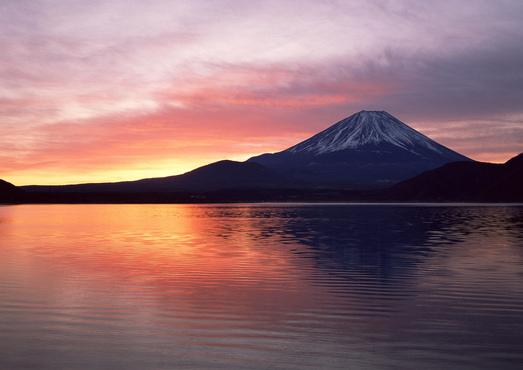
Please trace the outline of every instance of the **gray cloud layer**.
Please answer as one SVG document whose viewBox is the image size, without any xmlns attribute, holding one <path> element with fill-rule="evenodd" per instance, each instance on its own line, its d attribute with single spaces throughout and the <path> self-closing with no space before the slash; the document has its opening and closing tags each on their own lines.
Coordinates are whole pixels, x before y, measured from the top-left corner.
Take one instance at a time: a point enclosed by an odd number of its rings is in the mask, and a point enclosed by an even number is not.
<svg viewBox="0 0 523 370">
<path fill-rule="evenodd" d="M 77 1 L 53 0 L 43 1 L 8 0 L 0 2 L 0 128 L 4 134 L 0 141 L 0 155 L 6 161 L 24 162 L 34 153 L 44 156 L 44 151 L 53 146 L 52 128 L 82 125 L 110 134 L 115 122 L 138 132 L 149 132 L 148 137 L 174 128 L 195 127 L 188 140 L 211 140 L 205 125 L 215 119 L 229 132 L 230 140 L 242 145 L 247 131 L 260 135 L 259 141 L 274 140 L 276 136 L 297 138 L 314 133 L 339 120 L 362 109 L 385 110 L 446 145 L 477 159 L 504 160 L 522 150 L 523 134 L 523 2 L 504 0 L 438 0 L 427 2 L 404 0 L 375 1 L 303 0 L 238 1 L 234 0 L 208 1 L 131 0 Z M 279 132 L 264 133 L 259 130 L 260 114 L 266 117 L 263 125 Z M 73 146 L 75 138 L 60 134 L 62 141 Z M 23 159 L 12 154 L 20 150 L 27 154 Z M 140 141 L 137 134 L 132 144 L 145 147 Z"/>
</svg>

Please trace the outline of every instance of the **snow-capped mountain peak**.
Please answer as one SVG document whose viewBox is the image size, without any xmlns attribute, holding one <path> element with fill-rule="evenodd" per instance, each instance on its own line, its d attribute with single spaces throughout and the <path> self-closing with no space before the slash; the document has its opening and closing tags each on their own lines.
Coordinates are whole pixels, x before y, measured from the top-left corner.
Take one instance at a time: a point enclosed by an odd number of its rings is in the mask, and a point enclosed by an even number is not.
<svg viewBox="0 0 523 370">
<path fill-rule="evenodd" d="M 356 187 L 379 187 L 409 178 L 424 171 L 436 168 L 446 163 L 458 161 L 470 161 L 470 159 L 438 143 L 403 123 L 385 111 L 361 111 L 337 123 L 308 139 L 280 152 L 264 154 L 248 159 L 264 165 L 294 179 L 301 180 L 316 184 L 333 184 Z"/>
<path fill-rule="evenodd" d="M 348 149 L 356 149 L 367 144 L 372 144 L 377 145 L 383 142 L 387 142 L 401 148 L 418 155 L 416 148 L 420 146 L 437 152 L 442 153 L 441 146 L 429 138 L 408 126 L 385 111 L 361 111 L 341 121 L 312 137 L 286 150 L 292 153 L 307 152 L 310 154 L 323 154 Z"/>
</svg>

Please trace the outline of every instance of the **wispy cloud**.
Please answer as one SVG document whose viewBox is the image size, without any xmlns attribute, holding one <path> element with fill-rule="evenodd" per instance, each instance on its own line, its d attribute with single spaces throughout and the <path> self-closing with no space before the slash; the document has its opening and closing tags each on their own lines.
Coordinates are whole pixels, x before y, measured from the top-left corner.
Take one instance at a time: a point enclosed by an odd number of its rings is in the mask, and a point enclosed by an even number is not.
<svg viewBox="0 0 523 370">
<path fill-rule="evenodd" d="M 523 136 L 523 53 L 521 49 L 523 4 L 519 1 L 435 1 L 428 3 L 406 0 L 386 1 L 198 1 L 136 0 L 76 1 L 54 0 L 39 2 L 19 0 L 0 3 L 0 129 L 0 177 L 18 184 L 122 180 L 176 174 L 222 158 L 243 159 L 262 152 L 281 150 L 362 109 L 383 109 L 442 143 L 476 159 L 502 161 L 519 152 Z"/>
</svg>

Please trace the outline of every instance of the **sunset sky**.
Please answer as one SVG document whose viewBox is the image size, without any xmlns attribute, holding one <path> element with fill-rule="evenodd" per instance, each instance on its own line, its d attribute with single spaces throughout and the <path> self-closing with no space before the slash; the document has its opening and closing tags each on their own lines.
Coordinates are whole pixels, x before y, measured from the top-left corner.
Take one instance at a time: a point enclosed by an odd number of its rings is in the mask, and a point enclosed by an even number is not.
<svg viewBox="0 0 523 370">
<path fill-rule="evenodd" d="M 523 4 L 522 0 L 434 0 L 430 2 L 402 0 L 321 0 L 252 0 L 248 1 L 222 0 L 0 0 L 0 178 L 18 185 L 116 181 L 175 175 L 221 159 L 243 160 L 258 154 L 283 150 L 361 110 L 385 110 L 415 129 L 458 152 L 480 161 L 503 162 L 523 151 Z"/>
</svg>

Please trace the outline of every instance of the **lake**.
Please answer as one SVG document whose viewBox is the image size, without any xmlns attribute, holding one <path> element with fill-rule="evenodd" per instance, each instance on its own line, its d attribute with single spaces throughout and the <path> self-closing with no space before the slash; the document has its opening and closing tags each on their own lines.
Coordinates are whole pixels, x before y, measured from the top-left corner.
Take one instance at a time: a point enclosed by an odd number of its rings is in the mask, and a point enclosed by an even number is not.
<svg viewBox="0 0 523 370">
<path fill-rule="evenodd" d="M 0 206 L 0 369 L 396 369 L 523 369 L 523 206 L 509 205 L 243 204 L 239 205 L 36 205 Z"/>
</svg>

